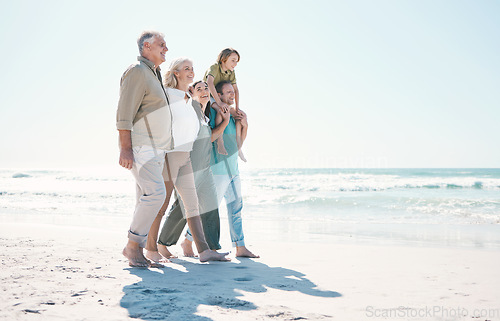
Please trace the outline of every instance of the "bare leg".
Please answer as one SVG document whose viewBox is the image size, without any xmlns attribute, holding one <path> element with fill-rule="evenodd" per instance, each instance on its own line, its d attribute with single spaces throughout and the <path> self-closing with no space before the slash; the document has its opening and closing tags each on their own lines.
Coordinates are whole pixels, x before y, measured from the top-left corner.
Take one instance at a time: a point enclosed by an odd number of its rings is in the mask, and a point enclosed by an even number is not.
<svg viewBox="0 0 500 321">
<path fill-rule="evenodd" d="M 236 257 L 242 257 L 255 258 L 259 258 L 261 257 L 257 255 L 248 250 L 245 246 L 237 246 L 236 251 Z"/>
<path fill-rule="evenodd" d="M 168 249 L 167 246 L 160 244 L 158 244 L 158 252 L 162 257 L 167 259 L 172 258 L 176 258 L 176 256 L 171 253 Z"/>
<path fill-rule="evenodd" d="M 224 155 L 228 155 L 227 151 L 225 148 L 223 139 L 223 135 L 222 135 L 216 140 L 217 142 L 217 149 L 219 154 Z M 220 123 L 222 123 L 223 119 L 219 111 L 216 116 L 215 122 L 217 127 Z"/>
<path fill-rule="evenodd" d="M 161 222 L 163 215 L 159 213 L 155 219 L 151 227 L 149 232 L 148 237 L 146 248 L 146 257 L 154 262 L 164 263 L 168 263 L 170 262 L 167 257 L 165 257 L 160 253 L 156 243 L 158 232 Z M 167 205 L 168 207 L 168 202 Z"/>
<path fill-rule="evenodd" d="M 162 219 L 168 207 L 169 203 L 174 187 L 173 183 L 170 179 L 169 181 L 164 181 L 166 189 L 166 196 L 165 201 L 162 207 L 156 217 L 152 225 L 148 234 L 146 249 L 146 257 L 154 262 L 165 263 L 171 262 L 167 258 L 171 256 L 166 257 L 159 253 L 157 245 L 158 234 L 161 222 Z"/>
<path fill-rule="evenodd" d="M 219 154 L 224 155 L 228 155 L 227 150 L 226 151 L 222 135 L 218 138 L 217 139 L 217 150 Z"/>
<path fill-rule="evenodd" d="M 240 120 L 241 124 L 241 132 L 240 134 L 241 142 L 242 146 L 247 136 L 248 127 L 248 123 L 246 115 L 245 117 Z"/>
<path fill-rule="evenodd" d="M 236 120 L 235 122 L 236 130 L 236 138 L 238 149 L 238 155 L 242 161 L 247 162 L 247 161 L 241 149 L 242 147 L 243 142 L 242 139 L 242 123 L 240 120 Z"/>
<path fill-rule="evenodd" d="M 185 240 L 181 243 L 181 246 L 183 250 L 184 256 L 189 257 L 195 257 L 194 250 L 193 252 L 192 244 L 193 242 L 187 239 L 183 239 Z"/>
</svg>

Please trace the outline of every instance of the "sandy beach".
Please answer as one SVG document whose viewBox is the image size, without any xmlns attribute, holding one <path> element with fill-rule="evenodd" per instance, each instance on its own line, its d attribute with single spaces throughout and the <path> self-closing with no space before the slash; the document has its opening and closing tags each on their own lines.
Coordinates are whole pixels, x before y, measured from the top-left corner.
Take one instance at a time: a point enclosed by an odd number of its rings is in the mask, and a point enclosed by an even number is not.
<svg viewBox="0 0 500 321">
<path fill-rule="evenodd" d="M 498 250 L 418 247 L 395 245 L 376 245 L 274 242 L 253 242 L 250 247 L 261 255 L 261 259 L 236 259 L 233 254 L 231 263 L 201 263 L 195 258 L 179 257 L 162 269 L 130 269 L 120 251 L 126 239 L 125 234 L 114 229 L 77 227 L 65 225 L 39 224 L 22 222 L 4 223 L 0 225 L 1 261 L 1 282 L 0 319 L 7 320 L 353 320 L 499 320 L 500 306 L 500 254 Z M 180 255 L 180 246 L 172 250 Z"/>
<path fill-rule="evenodd" d="M 0 321 L 251 321 L 337 320 L 347 321 L 500 321 L 500 58 L 500 0 L 382 1 L 145 1 L 22 1 L 2 1 L 0 20 L 4 62 L 0 80 Z M 161 268 L 131 268 L 122 253 L 136 212 L 136 234 L 143 235 L 149 230 L 147 214 L 154 216 L 164 201 L 160 167 L 174 182 L 184 205 L 184 217 L 216 209 L 215 193 L 219 202 L 221 252 L 229 252 L 230 262 L 201 262 L 195 257 L 184 257 L 180 243 L 168 249 L 178 256 Z M 229 221 L 234 241 L 244 243 L 259 259 L 237 258 L 231 244 Z M 190 166 L 197 178 L 198 195 L 194 198 Z M 228 122 L 219 110 L 232 106 Z M 205 170 L 210 163 L 214 186 Z M 209 113 L 210 122 L 200 112 L 200 107 Z M 137 194 L 144 196 L 137 208 Z M 168 165 L 162 166 L 164 150 Z"/>
</svg>

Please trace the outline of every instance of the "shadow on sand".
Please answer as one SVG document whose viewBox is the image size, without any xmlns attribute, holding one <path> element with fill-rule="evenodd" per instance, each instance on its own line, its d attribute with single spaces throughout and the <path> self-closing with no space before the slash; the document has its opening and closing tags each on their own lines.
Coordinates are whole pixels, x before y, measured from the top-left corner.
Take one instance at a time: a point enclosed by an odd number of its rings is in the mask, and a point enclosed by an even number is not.
<svg viewBox="0 0 500 321">
<path fill-rule="evenodd" d="M 202 320 L 207 321 L 212 319 L 196 314 L 199 305 L 214 306 L 223 314 L 230 310 L 246 311 L 257 310 L 257 305 L 237 298 L 244 295 L 238 291 L 257 293 L 265 293 L 270 288 L 286 291 L 297 291 L 306 295 L 327 298 L 333 298 L 342 296 L 337 292 L 320 290 L 300 272 L 279 267 L 271 267 L 251 259 L 240 259 L 229 263 L 219 262 L 212 262 L 208 264 L 201 264 L 191 259 L 174 259 L 172 263 L 161 269 L 140 269 L 128 268 L 129 273 L 141 277 L 142 281 L 123 287 L 124 295 L 120 302 L 121 306 L 127 309 L 130 317 L 142 320 Z M 276 307 L 275 313 L 256 312 L 255 316 L 267 317 L 274 320 L 292 320 L 309 319 L 311 315 L 301 315 L 291 314 L 286 307 Z M 325 315 L 316 315 L 320 319 L 329 317 Z"/>
</svg>

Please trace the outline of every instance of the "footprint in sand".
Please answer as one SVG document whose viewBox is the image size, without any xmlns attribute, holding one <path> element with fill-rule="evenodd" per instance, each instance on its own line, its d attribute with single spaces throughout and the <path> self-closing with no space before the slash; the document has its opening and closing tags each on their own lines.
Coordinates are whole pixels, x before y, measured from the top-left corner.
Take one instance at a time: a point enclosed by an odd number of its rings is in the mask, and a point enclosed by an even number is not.
<svg viewBox="0 0 500 321">
<path fill-rule="evenodd" d="M 207 297 L 206 302 L 210 305 L 216 305 L 221 307 L 232 308 L 243 307 L 247 306 L 252 306 L 252 303 L 245 301 L 233 298 L 224 298 L 220 296 L 215 296 L 213 297 Z"/>
</svg>

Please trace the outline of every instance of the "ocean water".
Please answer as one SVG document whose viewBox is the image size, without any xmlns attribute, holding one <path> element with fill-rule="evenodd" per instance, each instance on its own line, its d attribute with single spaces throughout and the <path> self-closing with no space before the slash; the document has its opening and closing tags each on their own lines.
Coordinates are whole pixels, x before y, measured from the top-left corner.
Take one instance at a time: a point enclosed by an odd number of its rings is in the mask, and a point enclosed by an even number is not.
<svg viewBox="0 0 500 321">
<path fill-rule="evenodd" d="M 500 169 L 260 169 L 241 172 L 244 198 L 244 218 L 246 230 L 258 230 L 268 236 L 269 241 L 287 240 L 300 241 L 400 242 L 437 245 L 500 248 Z M 76 170 L 68 171 L 46 170 L 0 170 L 0 221 L 14 221 L 22 217 L 40 221 L 45 220 L 84 223 L 88 222 L 103 222 L 104 226 L 114 220 L 129 221 L 133 210 L 135 189 L 133 178 L 129 172 L 118 168 L 114 170 Z"/>
</svg>

